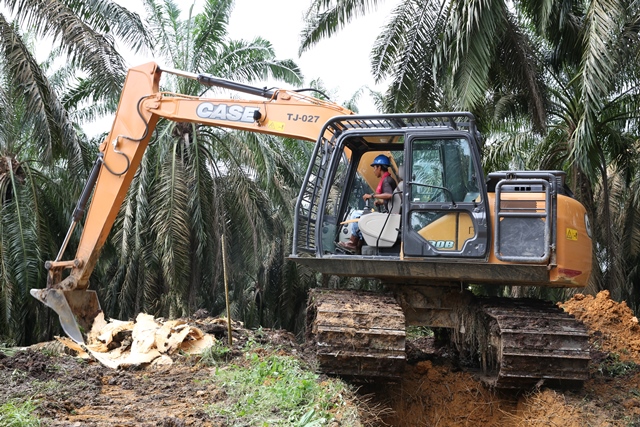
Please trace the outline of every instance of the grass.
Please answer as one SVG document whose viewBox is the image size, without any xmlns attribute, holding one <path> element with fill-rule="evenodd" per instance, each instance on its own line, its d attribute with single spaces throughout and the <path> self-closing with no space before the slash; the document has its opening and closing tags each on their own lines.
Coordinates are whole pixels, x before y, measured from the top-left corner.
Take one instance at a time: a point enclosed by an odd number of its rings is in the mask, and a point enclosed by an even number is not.
<svg viewBox="0 0 640 427">
<path fill-rule="evenodd" d="M 210 347 L 205 350 L 200 357 L 199 364 L 207 366 L 216 366 L 222 362 L 228 362 L 231 357 L 231 351 L 221 340 L 216 340 L 214 344 Z"/>
<path fill-rule="evenodd" d="M 406 335 L 407 339 L 415 339 L 425 337 L 433 337 L 434 333 L 432 329 L 428 327 L 420 326 L 408 326 L 406 329 Z"/>
<path fill-rule="evenodd" d="M 0 353 L 4 354 L 5 356 L 10 357 L 14 356 L 15 354 L 18 350 L 15 348 L 4 342 L 0 342 Z"/>
<path fill-rule="evenodd" d="M 358 420 L 353 405 L 348 405 L 352 391 L 343 383 L 335 380 L 319 381 L 318 375 L 305 370 L 298 359 L 258 347 L 246 351 L 243 359 L 217 370 L 211 381 L 223 389 L 227 397 L 227 401 L 209 405 L 206 410 L 211 417 L 224 417 L 228 426 L 281 426 L 312 427 L 330 424 L 331 420 L 341 418 L 343 426 L 357 424 L 357 420 L 350 423 L 349 419 Z"/>
<path fill-rule="evenodd" d="M 27 400 L 22 402 L 12 401 L 6 402 L 0 406 L 0 426 L 5 427 L 33 427 L 41 425 L 37 417 L 32 414 L 36 408 L 36 404 L 31 400 Z"/>
<path fill-rule="evenodd" d="M 602 375 L 610 377 L 618 377 L 636 372 L 640 369 L 640 365 L 639 365 L 632 361 L 624 361 L 620 360 L 619 354 L 615 353 L 610 353 L 604 361 L 599 365 L 598 370 Z"/>
</svg>

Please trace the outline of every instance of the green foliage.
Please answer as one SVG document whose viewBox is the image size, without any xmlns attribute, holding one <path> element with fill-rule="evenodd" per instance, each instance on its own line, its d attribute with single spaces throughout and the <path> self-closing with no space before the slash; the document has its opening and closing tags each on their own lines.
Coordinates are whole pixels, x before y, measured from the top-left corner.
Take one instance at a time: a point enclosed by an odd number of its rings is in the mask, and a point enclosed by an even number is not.
<svg viewBox="0 0 640 427">
<path fill-rule="evenodd" d="M 41 424 L 37 417 L 33 415 L 37 405 L 31 400 L 26 400 L 21 402 L 11 401 L 4 403 L 0 406 L 0 426 L 7 427 L 33 427 L 40 426 Z"/>
<path fill-rule="evenodd" d="M 431 328 L 419 326 L 408 326 L 406 330 L 406 335 L 407 339 L 415 339 L 425 337 L 434 337 L 434 332 Z"/>
<path fill-rule="evenodd" d="M 6 343 L 2 342 L 4 343 L 0 343 L 0 353 L 1 353 L 8 357 L 11 357 L 17 353 L 18 351 L 16 348 L 11 346 Z"/>
<path fill-rule="evenodd" d="M 201 355 L 199 363 L 205 366 L 215 366 L 222 362 L 228 362 L 231 356 L 231 349 L 219 340 L 216 340 L 214 344 L 210 347 L 205 350 Z"/>
<path fill-rule="evenodd" d="M 309 427 L 327 424 L 332 418 L 332 412 L 345 405 L 345 396 L 349 393 L 342 382 L 330 380 L 319 383 L 317 375 L 304 370 L 299 360 L 288 356 L 281 356 L 267 352 L 263 349 L 255 347 L 245 354 L 245 359 L 216 372 L 210 379 L 223 388 L 228 397 L 225 403 L 211 405 L 207 410 L 213 416 L 225 416 L 230 425 L 301 426 Z"/>
<path fill-rule="evenodd" d="M 640 370 L 640 365 L 639 365 L 632 361 L 624 361 L 620 360 L 620 355 L 616 353 L 610 353 L 607 357 L 598 367 L 598 372 L 604 376 L 613 377 L 618 377 L 634 373 Z"/>
</svg>

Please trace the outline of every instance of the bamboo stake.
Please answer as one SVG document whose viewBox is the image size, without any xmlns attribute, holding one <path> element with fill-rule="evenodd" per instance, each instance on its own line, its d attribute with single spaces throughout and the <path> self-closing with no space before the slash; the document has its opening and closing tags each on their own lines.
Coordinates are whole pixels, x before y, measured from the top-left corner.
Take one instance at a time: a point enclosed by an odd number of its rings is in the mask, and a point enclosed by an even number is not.
<svg viewBox="0 0 640 427">
<path fill-rule="evenodd" d="M 227 276 L 226 263 L 226 254 L 224 238 L 224 233 L 221 237 L 222 252 L 223 264 L 223 269 L 224 281 L 226 304 L 227 317 L 228 329 L 228 344 L 231 349 L 232 346 L 232 332 L 231 319 L 229 299 L 229 293 Z"/>
</svg>

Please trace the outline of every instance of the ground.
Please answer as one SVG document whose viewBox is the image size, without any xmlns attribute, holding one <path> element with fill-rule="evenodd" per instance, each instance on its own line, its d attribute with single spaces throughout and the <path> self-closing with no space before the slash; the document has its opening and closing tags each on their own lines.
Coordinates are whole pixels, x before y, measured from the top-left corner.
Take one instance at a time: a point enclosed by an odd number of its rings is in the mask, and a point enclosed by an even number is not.
<svg viewBox="0 0 640 427">
<path fill-rule="evenodd" d="M 445 349 L 435 347 L 433 340 L 427 337 L 417 338 L 409 344 L 409 360 L 401 383 L 359 386 L 358 394 L 342 400 L 340 405 L 357 407 L 358 418 L 349 418 L 344 415 L 346 409 L 336 410 L 333 418 L 324 424 L 295 422 L 279 424 L 218 415 L 211 404 L 220 408 L 236 404 L 230 388 L 210 380 L 232 364 L 242 360 L 248 341 L 266 345 L 259 351 L 287 355 L 299 359 L 302 365 L 312 371 L 313 362 L 305 348 L 296 343 L 293 336 L 283 331 L 250 331 L 236 327 L 234 350 L 227 354 L 223 364 L 205 365 L 196 357 L 176 356 L 172 366 L 111 370 L 96 362 L 81 360 L 70 355 L 59 355 L 60 346 L 46 344 L 7 356 L 0 352 L 0 403 L 30 399 L 35 403 L 33 412 L 45 426 L 184 426 L 343 425 L 436 426 L 640 426 L 640 326 L 626 304 L 612 301 L 606 291 L 594 296 L 577 295 L 562 305 L 564 309 L 583 321 L 590 329 L 592 360 L 589 379 L 580 390 L 571 391 L 542 388 L 526 393 L 499 393 L 485 387 L 468 371 L 460 369 Z M 327 378 L 318 376 L 316 382 L 325 383 Z"/>
</svg>

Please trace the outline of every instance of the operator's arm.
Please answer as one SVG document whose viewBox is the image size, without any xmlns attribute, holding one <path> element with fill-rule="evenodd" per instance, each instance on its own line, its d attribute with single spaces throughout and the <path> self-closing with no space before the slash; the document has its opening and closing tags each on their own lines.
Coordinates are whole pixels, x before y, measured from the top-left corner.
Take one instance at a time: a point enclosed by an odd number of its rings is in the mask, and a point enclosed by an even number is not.
<svg viewBox="0 0 640 427">
<path fill-rule="evenodd" d="M 376 204 L 382 204 L 383 201 L 392 199 L 395 188 L 395 182 L 391 176 L 386 176 L 382 182 L 382 192 L 379 193 L 375 192 L 368 194 L 363 195 L 363 198 L 365 201 L 369 199 L 376 199 Z"/>
</svg>

